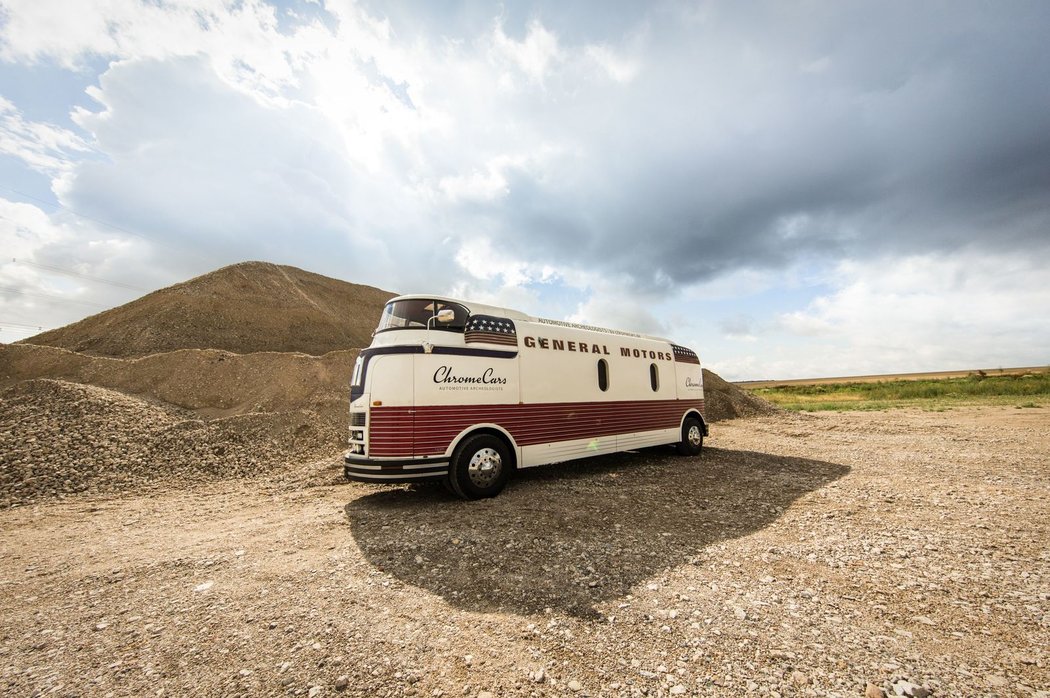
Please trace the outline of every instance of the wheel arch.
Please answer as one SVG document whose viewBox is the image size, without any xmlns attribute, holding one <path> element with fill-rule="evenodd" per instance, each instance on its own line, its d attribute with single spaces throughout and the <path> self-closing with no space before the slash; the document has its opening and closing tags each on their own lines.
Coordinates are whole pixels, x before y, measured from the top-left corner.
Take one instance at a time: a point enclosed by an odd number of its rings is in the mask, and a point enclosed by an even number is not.
<svg viewBox="0 0 1050 698">
<path fill-rule="evenodd" d="M 485 434 L 494 436 L 504 442 L 507 447 L 511 462 L 512 470 L 518 470 L 519 449 L 514 439 L 506 429 L 494 423 L 474 424 L 460 432 L 452 441 L 446 454 L 451 459 L 459 446 L 464 440 L 472 436 Z"/>
<path fill-rule="evenodd" d="M 700 420 L 705 437 L 707 435 L 709 428 L 708 422 L 703 415 L 698 409 L 693 408 L 686 411 L 682 417 L 679 426 L 679 430 L 683 427 L 686 420 L 691 417 L 694 417 Z"/>
</svg>

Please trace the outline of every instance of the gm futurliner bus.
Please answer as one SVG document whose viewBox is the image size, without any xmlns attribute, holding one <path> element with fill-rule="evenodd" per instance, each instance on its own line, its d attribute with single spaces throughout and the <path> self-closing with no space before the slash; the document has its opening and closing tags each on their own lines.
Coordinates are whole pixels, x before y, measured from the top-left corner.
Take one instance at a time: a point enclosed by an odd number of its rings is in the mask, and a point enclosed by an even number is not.
<svg viewBox="0 0 1050 698">
<path fill-rule="evenodd" d="M 405 295 L 388 301 L 370 346 L 358 356 L 351 379 L 349 450 L 344 457 L 346 478 L 371 483 L 441 480 L 459 497 L 473 499 L 496 496 L 503 488 L 514 470 L 643 447 L 674 444 L 682 455 L 698 456 L 707 432 L 700 360 L 694 351 L 657 337 L 537 318 L 514 310 L 435 296 Z"/>
</svg>

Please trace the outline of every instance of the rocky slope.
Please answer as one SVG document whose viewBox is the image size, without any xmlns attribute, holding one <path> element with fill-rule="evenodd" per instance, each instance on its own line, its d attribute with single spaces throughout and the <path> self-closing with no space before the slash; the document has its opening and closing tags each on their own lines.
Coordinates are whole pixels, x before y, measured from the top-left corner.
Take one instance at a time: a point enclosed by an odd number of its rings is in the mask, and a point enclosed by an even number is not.
<svg viewBox="0 0 1050 698">
<path fill-rule="evenodd" d="M 292 267 L 261 262 L 245 262 L 223 268 L 152 293 L 117 308 L 108 310 L 67 326 L 25 339 L 25 343 L 58 347 L 93 355 L 116 357 L 135 357 L 187 348 L 220 349 L 238 353 L 272 352 L 301 352 L 318 356 L 336 350 L 367 346 L 385 302 L 395 294 L 371 287 L 349 283 Z"/>
</svg>

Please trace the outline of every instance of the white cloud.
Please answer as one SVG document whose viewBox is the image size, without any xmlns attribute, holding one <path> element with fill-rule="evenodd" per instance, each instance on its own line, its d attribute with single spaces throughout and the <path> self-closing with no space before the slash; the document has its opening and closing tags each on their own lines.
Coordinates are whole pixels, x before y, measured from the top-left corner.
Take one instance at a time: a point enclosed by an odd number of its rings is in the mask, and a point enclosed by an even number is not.
<svg viewBox="0 0 1050 698">
<path fill-rule="evenodd" d="M 643 333 L 663 335 L 667 328 L 654 311 L 656 299 L 630 292 L 627 278 L 608 276 L 595 269 L 528 263 L 498 251 L 488 238 L 472 237 L 461 244 L 455 257 L 457 265 L 467 275 L 452 287 L 449 295 L 516 309 L 554 319 Z M 540 288 L 550 288 L 563 297 L 577 297 L 582 299 L 560 314 L 550 307 L 540 308 Z"/>
<path fill-rule="evenodd" d="M 1041 365 L 1047 361 L 1046 347 L 1050 346 L 1050 327 L 1043 313 L 1050 307 L 1050 286 L 1046 282 L 1045 260 L 1006 253 L 998 255 L 966 251 L 951 255 L 918 255 L 901 259 L 889 258 L 844 261 L 837 266 L 834 293 L 815 299 L 806 309 L 781 315 L 782 327 L 787 333 L 828 342 L 811 370 L 842 375 L 891 371 L 986 368 L 1018 363 Z M 796 367 L 802 364 L 801 357 L 795 357 Z"/>
<path fill-rule="evenodd" d="M 550 265 L 530 264 L 503 253 L 496 249 L 488 238 L 481 236 L 471 236 L 459 243 L 454 259 L 460 273 L 456 275 L 457 279 L 447 290 L 449 295 L 545 316 L 552 314 L 550 309 L 544 310 L 540 305 L 538 287 L 555 288 L 564 293 L 567 289 L 581 290 L 568 284 L 561 270 Z"/>
<path fill-rule="evenodd" d="M 390 284 L 419 279 L 402 271 L 437 238 L 461 235 L 461 225 L 435 226 L 436 221 L 463 215 L 454 208 L 503 200 L 514 178 L 543 183 L 551 169 L 580 154 L 571 141 L 534 119 L 527 98 L 511 94 L 478 101 L 508 74 L 540 88 L 561 70 L 574 84 L 586 79 L 596 63 L 615 80 L 627 80 L 635 68 L 612 44 L 564 46 L 555 33 L 534 19 L 520 40 L 511 37 L 498 22 L 475 42 L 401 42 L 388 21 L 371 16 L 354 2 L 327 2 L 325 11 L 335 19 L 331 29 L 316 18 L 280 32 L 274 8 L 258 0 L 232 4 L 211 0 L 192 0 L 174 5 L 115 1 L 66 9 L 57 4 L 13 2 L 2 32 L 6 60 L 54 60 L 73 67 L 96 55 L 117 58 L 89 91 L 100 109 L 77 108 L 73 116 L 101 157 L 54 174 L 53 187 L 62 203 L 129 229 L 151 228 L 150 235 L 169 238 L 169 244 L 209 249 L 215 261 L 230 261 L 239 246 L 241 257 L 281 256 L 281 237 L 310 231 L 312 246 L 325 248 L 324 236 L 349 239 L 357 252 L 366 251 L 374 284 L 383 270 L 395 272 Z"/>
<path fill-rule="evenodd" d="M 0 197 L 0 236 L 4 241 L 4 257 L 9 258 L 28 258 L 33 256 L 35 251 L 46 245 L 56 244 L 71 237 L 69 232 L 54 223 L 46 213 L 37 207 L 29 204 L 14 202 Z M 32 275 L 24 271 L 21 278 L 25 278 Z M 13 277 L 4 277 L 9 282 Z"/>
<path fill-rule="evenodd" d="M 0 238 L 3 242 L 5 257 L 0 262 L 0 341 L 11 342 L 69 323 L 117 304 L 127 302 L 140 293 L 126 287 L 133 282 L 150 289 L 177 280 L 154 268 L 143 268 L 143 260 L 149 256 L 146 246 L 140 242 L 107 235 L 66 213 L 50 216 L 36 206 L 0 198 Z M 100 278 L 116 283 L 104 284 L 84 277 Z"/>
<path fill-rule="evenodd" d="M 473 237 L 461 244 L 455 258 L 460 268 L 476 280 L 485 281 L 497 280 L 502 286 L 521 286 L 536 279 L 536 270 L 526 263 L 498 252 L 487 238 Z"/>
<path fill-rule="evenodd" d="M 277 95 L 281 89 L 298 83 L 297 70 L 313 51 L 309 39 L 315 39 L 322 28 L 318 21 L 307 23 L 286 34 L 279 31 L 274 8 L 261 0 L 234 2 L 219 0 L 182 0 L 177 3 L 148 3 L 137 0 L 111 0 L 71 3 L 60 0 L 5 0 L 6 12 L 0 57 L 8 61 L 24 60 L 33 62 L 51 59 L 72 69 L 79 69 L 86 59 L 93 56 L 139 59 L 207 55 L 217 72 L 232 85 L 239 85 L 262 94 Z"/>
<path fill-rule="evenodd" d="M 727 339 L 745 342 L 755 342 L 758 338 L 755 333 L 753 318 L 743 313 L 738 313 L 730 317 L 724 318 L 719 324 L 719 328 L 723 333 L 724 337 Z"/>
<path fill-rule="evenodd" d="M 808 309 L 786 313 L 780 316 L 779 321 L 784 330 L 793 334 L 809 337 L 833 336 L 837 334 L 835 324 L 827 319 L 823 314 L 831 307 L 831 301 L 825 297 L 818 297 L 811 302 Z"/>
<path fill-rule="evenodd" d="M 437 185 L 446 198 L 452 202 L 473 201 L 491 201 L 506 195 L 509 191 L 508 182 L 504 176 L 501 168 L 490 166 L 480 171 L 475 169 L 470 174 L 443 177 Z"/>
<path fill-rule="evenodd" d="M 529 23 L 525 38 L 521 41 L 516 41 L 505 34 L 502 25 L 495 26 L 492 37 L 494 58 L 498 61 L 502 58 L 517 67 L 531 82 L 542 86 L 546 77 L 556 63 L 563 59 L 563 54 L 559 46 L 558 36 L 546 29 L 539 21 L 534 20 Z"/>
<path fill-rule="evenodd" d="M 358 204 L 351 190 L 368 179 L 356 176 L 350 158 L 344 157 L 338 133 L 317 111 L 301 104 L 263 105 L 243 94 L 226 88 L 200 59 L 179 59 L 162 62 L 151 60 L 127 61 L 114 66 L 102 77 L 100 88 L 93 93 L 103 106 L 98 112 L 79 110 L 74 119 L 109 157 L 79 163 L 61 183 L 58 194 L 75 209 L 108 220 L 116 219 L 159 236 L 170 236 L 181 246 L 239 244 L 247 234 L 254 245 L 271 247 L 293 242 L 288 238 L 305 230 L 321 235 L 344 231 Z"/>
<path fill-rule="evenodd" d="M 637 59 L 625 57 L 606 45 L 590 45 L 585 48 L 585 55 L 591 60 L 613 80 L 619 83 L 628 83 L 635 79 L 641 68 L 640 63 Z"/>
<path fill-rule="evenodd" d="M 60 126 L 27 120 L 18 108 L 8 100 L 0 96 L 0 152 L 18 159 L 35 171 L 55 178 L 69 171 L 76 160 L 91 152 L 91 148 L 80 136 Z"/>
<path fill-rule="evenodd" d="M 456 204 L 467 202 L 491 202 L 506 196 L 510 191 L 509 173 L 523 174 L 534 180 L 543 180 L 548 170 L 557 164 L 558 158 L 566 155 L 562 149 L 546 144 L 541 144 L 529 153 L 504 153 L 491 158 L 479 168 L 475 168 L 468 174 L 457 174 L 440 177 L 437 187 L 446 203 Z"/>
<path fill-rule="evenodd" d="M 626 331 L 663 336 L 667 334 L 667 326 L 652 312 L 652 304 L 645 299 L 636 297 L 629 293 L 620 285 L 605 282 L 594 284 L 587 299 L 579 304 L 575 312 L 567 318 L 568 321 Z"/>
<path fill-rule="evenodd" d="M 40 137 L 33 151 L 25 138 L 9 147 L 52 173 L 54 190 L 64 205 L 129 230 L 141 230 L 165 250 L 169 265 L 199 271 L 243 258 L 271 258 L 394 288 L 446 279 L 452 249 L 435 242 L 461 230 L 434 225 L 450 205 L 497 198 L 507 190 L 507 171 L 537 176 L 562 150 L 531 129 L 518 129 L 511 104 L 492 101 L 479 110 L 469 97 L 511 66 L 540 82 L 561 56 L 556 37 L 536 21 L 520 43 L 498 29 L 478 46 L 399 44 L 387 21 L 374 19 L 352 2 L 327 4 L 338 23 L 334 32 L 314 20 L 286 34 L 278 33 L 272 8 L 262 3 L 191 2 L 172 6 L 119 2 L 69 12 L 83 22 L 56 21 L 54 33 L 44 29 L 61 10 L 57 5 L 15 4 L 3 30 L 7 60 L 57 60 L 71 66 L 95 54 L 118 57 L 88 91 L 100 107 L 75 109 L 73 118 L 101 157 L 64 165 Z M 66 147 L 86 148 L 89 141 L 64 131 Z M 340 267 L 338 257 L 355 260 L 353 270 Z M 322 249 L 325 263 L 309 262 Z M 519 285 L 513 274 L 506 286 Z"/>
</svg>

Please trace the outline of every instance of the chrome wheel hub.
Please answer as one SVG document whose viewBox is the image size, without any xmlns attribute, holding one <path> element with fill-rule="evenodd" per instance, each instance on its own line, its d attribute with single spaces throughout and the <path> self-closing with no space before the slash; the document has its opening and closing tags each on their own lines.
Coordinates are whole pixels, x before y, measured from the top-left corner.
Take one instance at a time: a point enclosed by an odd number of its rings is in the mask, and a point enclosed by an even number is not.
<svg viewBox="0 0 1050 698">
<path fill-rule="evenodd" d="M 491 448 L 482 448 L 473 455 L 468 465 L 468 475 L 472 484 L 480 488 L 489 487 L 499 476 L 502 469 L 502 459 L 499 453 Z"/>
<path fill-rule="evenodd" d="M 702 435 L 700 427 L 696 425 L 691 425 L 687 433 L 687 438 L 690 444 L 694 446 L 700 446 L 702 442 Z"/>
</svg>

